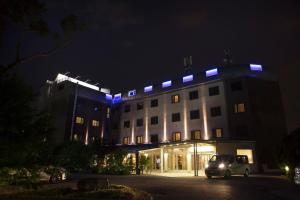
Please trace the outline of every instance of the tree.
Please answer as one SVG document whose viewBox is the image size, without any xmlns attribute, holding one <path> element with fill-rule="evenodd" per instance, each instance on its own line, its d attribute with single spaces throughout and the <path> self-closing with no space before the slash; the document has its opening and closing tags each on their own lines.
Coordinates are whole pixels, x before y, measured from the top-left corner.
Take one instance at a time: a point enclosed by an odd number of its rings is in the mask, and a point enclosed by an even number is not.
<svg viewBox="0 0 300 200">
<path fill-rule="evenodd" d="M 1 46 L 6 23 L 12 22 L 18 26 L 19 37 L 16 44 L 15 60 L 10 63 L 6 65 L 1 67 L 0 75 L 6 72 L 10 69 L 19 64 L 26 63 L 38 58 L 43 57 L 49 56 L 55 53 L 60 49 L 68 45 L 74 32 L 82 30 L 86 28 L 85 24 L 79 22 L 78 17 L 72 14 L 64 17 L 60 23 L 62 34 L 60 34 L 57 32 L 50 30 L 48 24 L 44 18 L 44 14 L 48 11 L 47 10 L 44 3 L 42 3 L 38 0 L 0 0 L 0 48 Z M 50 38 L 53 42 L 53 47 L 47 50 L 40 52 L 24 57 L 22 55 L 21 49 L 22 43 L 30 33 L 40 37 L 46 37 Z"/>
</svg>

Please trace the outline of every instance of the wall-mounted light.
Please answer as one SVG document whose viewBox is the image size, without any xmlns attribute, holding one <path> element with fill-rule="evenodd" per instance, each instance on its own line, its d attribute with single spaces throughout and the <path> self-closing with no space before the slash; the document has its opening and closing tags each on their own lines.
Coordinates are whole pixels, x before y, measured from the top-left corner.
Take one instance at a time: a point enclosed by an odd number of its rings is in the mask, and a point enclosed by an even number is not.
<svg viewBox="0 0 300 200">
<path fill-rule="evenodd" d="M 256 64 L 250 64 L 250 70 L 253 71 L 262 71 L 262 65 Z"/>
<path fill-rule="evenodd" d="M 115 103 L 113 104 L 118 103 L 122 101 L 122 99 L 121 95 L 122 97 L 121 93 L 117 93 L 119 94 L 115 94 L 113 98 L 113 103 Z"/>
<path fill-rule="evenodd" d="M 166 81 L 162 83 L 162 87 L 164 88 L 169 87 L 172 85 L 172 81 L 170 80 L 168 81 Z"/>
<path fill-rule="evenodd" d="M 129 92 L 128 90 L 128 95 L 129 97 L 137 95 L 136 94 L 136 90 L 130 90 Z"/>
<path fill-rule="evenodd" d="M 144 87 L 144 92 L 149 92 L 153 91 L 153 86 L 151 85 L 152 86 L 148 86 Z"/>
<path fill-rule="evenodd" d="M 193 75 L 187 75 L 189 76 L 184 76 L 183 79 L 183 83 L 184 83 L 188 82 L 193 81 Z"/>
<path fill-rule="evenodd" d="M 111 101 L 112 99 L 112 95 L 110 94 L 106 94 L 106 100 Z"/>
<path fill-rule="evenodd" d="M 209 70 L 206 71 L 206 77 L 208 77 L 218 75 L 218 69 L 216 68 Z"/>
</svg>

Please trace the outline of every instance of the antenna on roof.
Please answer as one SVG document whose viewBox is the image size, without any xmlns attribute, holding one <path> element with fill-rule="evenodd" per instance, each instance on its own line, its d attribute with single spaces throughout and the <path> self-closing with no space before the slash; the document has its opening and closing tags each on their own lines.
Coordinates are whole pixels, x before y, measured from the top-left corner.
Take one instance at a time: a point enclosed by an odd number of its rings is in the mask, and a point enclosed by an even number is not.
<svg viewBox="0 0 300 200">
<path fill-rule="evenodd" d="M 79 79 L 80 77 L 81 76 L 76 76 L 75 79 Z"/>
<path fill-rule="evenodd" d="M 71 73 L 68 71 L 63 74 L 65 75 L 69 75 Z"/>
<path fill-rule="evenodd" d="M 184 58 L 184 71 L 186 72 L 191 68 L 192 64 L 192 56 L 187 56 L 185 57 Z"/>
<path fill-rule="evenodd" d="M 99 85 L 98 81 L 97 83 L 93 84 L 96 86 Z"/>
<path fill-rule="evenodd" d="M 223 61 L 224 61 L 225 66 L 228 66 L 232 64 L 232 59 L 231 58 L 229 49 L 225 49 L 224 51 L 225 57 Z"/>
<path fill-rule="evenodd" d="M 91 81 L 90 79 L 85 80 L 87 81 L 83 81 L 87 83 Z"/>
</svg>

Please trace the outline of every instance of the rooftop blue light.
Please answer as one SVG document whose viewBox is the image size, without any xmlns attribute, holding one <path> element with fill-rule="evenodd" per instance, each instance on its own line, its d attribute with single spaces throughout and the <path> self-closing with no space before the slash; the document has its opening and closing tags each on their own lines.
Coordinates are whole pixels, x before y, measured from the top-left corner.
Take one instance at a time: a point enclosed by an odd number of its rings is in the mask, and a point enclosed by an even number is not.
<svg viewBox="0 0 300 200">
<path fill-rule="evenodd" d="M 193 75 L 187 75 L 189 76 L 184 76 L 183 79 L 183 83 L 184 83 L 188 82 L 193 81 Z"/>
<path fill-rule="evenodd" d="M 172 85 L 172 81 L 170 80 L 168 81 L 166 81 L 162 83 L 162 87 L 164 88 L 169 87 Z"/>
<path fill-rule="evenodd" d="M 108 94 L 106 94 L 106 100 L 111 101 L 112 99 L 112 95 Z"/>
<path fill-rule="evenodd" d="M 121 93 L 117 93 L 119 94 L 115 94 L 113 98 L 113 104 L 114 104 L 118 103 L 122 101 Z"/>
<path fill-rule="evenodd" d="M 152 86 L 148 86 L 144 87 L 144 92 L 151 92 L 153 90 L 153 86 L 151 85 Z"/>
<path fill-rule="evenodd" d="M 208 77 L 218 75 L 218 69 L 216 68 L 209 70 L 206 71 L 206 77 Z"/>
<path fill-rule="evenodd" d="M 262 71 L 262 65 L 256 64 L 250 64 L 250 70 L 255 71 Z"/>
<path fill-rule="evenodd" d="M 137 95 L 136 94 L 136 90 L 130 90 L 129 92 L 128 90 L 128 95 L 129 97 Z"/>
</svg>

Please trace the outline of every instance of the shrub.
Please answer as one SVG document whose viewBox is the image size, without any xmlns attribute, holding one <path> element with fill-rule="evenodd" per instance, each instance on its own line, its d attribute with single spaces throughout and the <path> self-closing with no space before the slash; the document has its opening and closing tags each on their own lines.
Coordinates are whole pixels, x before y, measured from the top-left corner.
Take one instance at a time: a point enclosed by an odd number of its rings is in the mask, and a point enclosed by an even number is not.
<svg viewBox="0 0 300 200">
<path fill-rule="evenodd" d="M 78 181 L 77 186 L 78 190 L 81 191 L 97 191 L 101 189 L 109 189 L 110 187 L 109 181 L 108 178 L 96 179 L 98 178 L 85 178 L 87 179 L 82 179 Z"/>
</svg>

